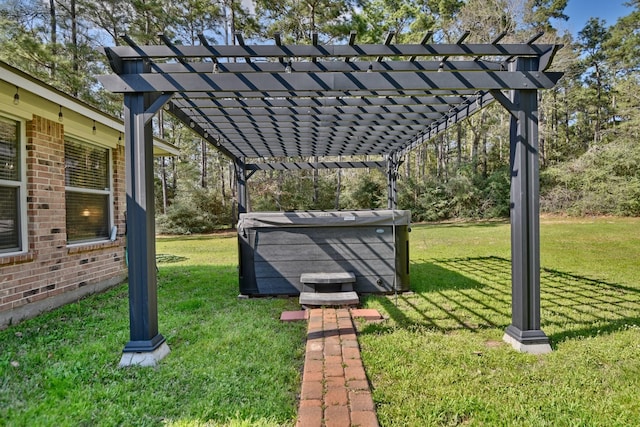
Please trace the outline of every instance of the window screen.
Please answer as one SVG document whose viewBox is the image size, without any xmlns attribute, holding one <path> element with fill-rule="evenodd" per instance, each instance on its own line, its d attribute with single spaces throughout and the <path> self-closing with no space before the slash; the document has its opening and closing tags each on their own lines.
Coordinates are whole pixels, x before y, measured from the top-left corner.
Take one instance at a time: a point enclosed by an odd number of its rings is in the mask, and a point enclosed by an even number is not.
<svg viewBox="0 0 640 427">
<path fill-rule="evenodd" d="M 9 180 L 18 181 L 20 178 L 20 163 L 18 146 L 19 132 L 18 123 L 0 118 L 0 180 Z"/>
<path fill-rule="evenodd" d="M 107 149 L 92 146 L 71 141 L 65 141 L 65 186 L 71 187 L 100 190 L 109 190 L 109 154 Z"/>
<path fill-rule="evenodd" d="M 78 242 L 105 238 L 109 236 L 109 195 L 80 193 L 82 192 L 66 191 L 66 221 L 68 240 Z"/>
<path fill-rule="evenodd" d="M 108 149 L 98 147 L 70 140 L 65 140 L 66 225 L 68 242 L 73 243 L 104 239 L 109 237 L 110 214 L 109 153 Z"/>
<path fill-rule="evenodd" d="M 20 244 L 19 239 L 19 217 L 18 188 L 9 188 L 0 186 L 0 252 L 4 252 L 19 249 Z"/>
<path fill-rule="evenodd" d="M 22 184 L 21 180 L 19 138 L 20 133 L 19 122 L 0 118 L 0 253 L 21 250 L 20 238 L 21 234 L 20 213 L 20 200 Z"/>
</svg>

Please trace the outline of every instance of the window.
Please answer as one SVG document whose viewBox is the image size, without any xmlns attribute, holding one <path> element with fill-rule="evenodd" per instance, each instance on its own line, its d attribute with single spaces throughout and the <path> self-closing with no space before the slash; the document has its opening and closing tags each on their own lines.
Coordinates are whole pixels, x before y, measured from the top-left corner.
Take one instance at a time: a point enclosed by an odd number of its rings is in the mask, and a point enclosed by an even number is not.
<svg viewBox="0 0 640 427">
<path fill-rule="evenodd" d="M 18 252 L 23 249 L 24 230 L 21 219 L 24 206 L 21 202 L 24 197 L 24 182 L 21 164 L 22 160 L 21 145 L 20 146 L 21 135 L 20 122 L 0 117 L 0 253 Z"/>
<path fill-rule="evenodd" d="M 65 184 L 67 243 L 79 243 L 107 239 L 109 235 L 111 212 L 110 207 L 112 198 L 110 180 L 110 153 L 108 149 L 95 146 L 69 139 L 65 139 Z"/>
</svg>

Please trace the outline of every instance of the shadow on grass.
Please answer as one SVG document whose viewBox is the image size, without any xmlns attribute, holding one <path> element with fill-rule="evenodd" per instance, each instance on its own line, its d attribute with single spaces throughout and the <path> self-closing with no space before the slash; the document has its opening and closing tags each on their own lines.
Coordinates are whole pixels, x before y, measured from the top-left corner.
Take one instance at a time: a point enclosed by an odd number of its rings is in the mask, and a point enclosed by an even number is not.
<svg viewBox="0 0 640 427">
<path fill-rule="evenodd" d="M 434 259 L 413 264 L 411 272 L 413 293 L 398 295 L 396 304 L 393 298 L 373 297 L 386 311 L 397 327 L 412 329 L 421 328 L 447 333 L 457 330 L 473 331 L 488 328 L 506 328 L 511 322 L 511 264 L 509 259 L 492 256 L 488 257 L 444 259 Z M 542 328 L 555 343 L 571 338 L 595 336 L 614 332 L 640 323 L 640 289 L 549 269 L 541 269 L 541 308 Z M 378 332 L 392 326 L 372 325 L 362 331 Z"/>
<path fill-rule="evenodd" d="M 156 254 L 156 262 L 159 263 L 175 263 L 185 261 L 189 259 L 186 257 L 168 254 Z"/>
</svg>

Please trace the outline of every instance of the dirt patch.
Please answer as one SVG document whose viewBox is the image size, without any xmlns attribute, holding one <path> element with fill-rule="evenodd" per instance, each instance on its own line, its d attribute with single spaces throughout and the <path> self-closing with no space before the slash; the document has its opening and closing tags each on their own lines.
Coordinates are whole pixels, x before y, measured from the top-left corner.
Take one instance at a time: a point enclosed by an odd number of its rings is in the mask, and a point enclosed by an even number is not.
<svg viewBox="0 0 640 427">
<path fill-rule="evenodd" d="M 489 341 L 485 341 L 485 346 L 488 348 L 496 348 L 501 346 L 505 343 L 504 342 L 495 340 L 487 340 Z"/>
</svg>

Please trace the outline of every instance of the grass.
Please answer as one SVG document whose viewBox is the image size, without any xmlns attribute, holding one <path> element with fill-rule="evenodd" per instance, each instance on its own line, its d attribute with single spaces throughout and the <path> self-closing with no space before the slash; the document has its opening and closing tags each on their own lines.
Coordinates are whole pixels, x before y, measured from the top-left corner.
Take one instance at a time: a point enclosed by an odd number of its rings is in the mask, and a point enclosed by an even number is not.
<svg viewBox="0 0 640 427">
<path fill-rule="evenodd" d="M 510 259 L 509 224 L 500 222 L 415 225 L 411 234 L 412 294 L 384 297 L 368 297 L 365 306 L 377 308 L 389 319 L 380 324 L 360 324 L 360 344 L 382 426 L 510 425 L 537 426 L 636 426 L 640 417 L 640 238 L 640 219 L 582 219 L 544 218 L 541 229 L 542 263 L 542 329 L 551 337 L 554 353 L 542 356 L 520 355 L 500 340 L 510 321 Z M 0 332 L 0 425 L 70 425 L 273 426 L 294 424 L 304 346 L 305 323 L 279 323 L 278 316 L 284 310 L 296 308 L 295 300 L 273 299 L 237 300 L 236 235 L 228 234 L 158 239 L 160 331 L 167 337 L 172 353 L 156 368 L 117 368 L 120 353 L 128 338 L 128 307 L 126 286 L 120 286 Z"/>
<path fill-rule="evenodd" d="M 413 226 L 411 282 L 415 293 L 399 296 L 396 305 L 394 297 L 369 297 L 366 306 L 380 309 L 389 319 L 382 324 L 361 326 L 360 342 L 364 362 L 373 387 L 380 422 L 382 426 L 499 425 L 553 426 L 636 426 L 640 419 L 640 241 L 639 219 L 582 219 L 544 218 L 541 229 L 541 259 L 542 328 L 552 340 L 553 354 L 538 356 L 517 353 L 500 339 L 510 322 L 510 260 L 509 225 L 505 223 L 449 224 Z"/>
<path fill-rule="evenodd" d="M 121 352 L 128 339 L 128 303 L 126 286 L 120 286 L 104 294 L 96 295 L 0 332 L 0 425 L 14 426 L 115 425 L 160 425 L 197 426 L 201 425 L 260 426 L 291 425 L 295 417 L 304 347 L 305 324 L 299 323 L 282 324 L 278 317 L 283 310 L 296 309 L 294 301 L 275 299 L 238 300 L 235 235 L 227 234 L 213 237 L 183 237 L 157 240 L 159 275 L 159 329 L 170 345 L 171 353 L 157 368 L 117 368 Z"/>
</svg>

